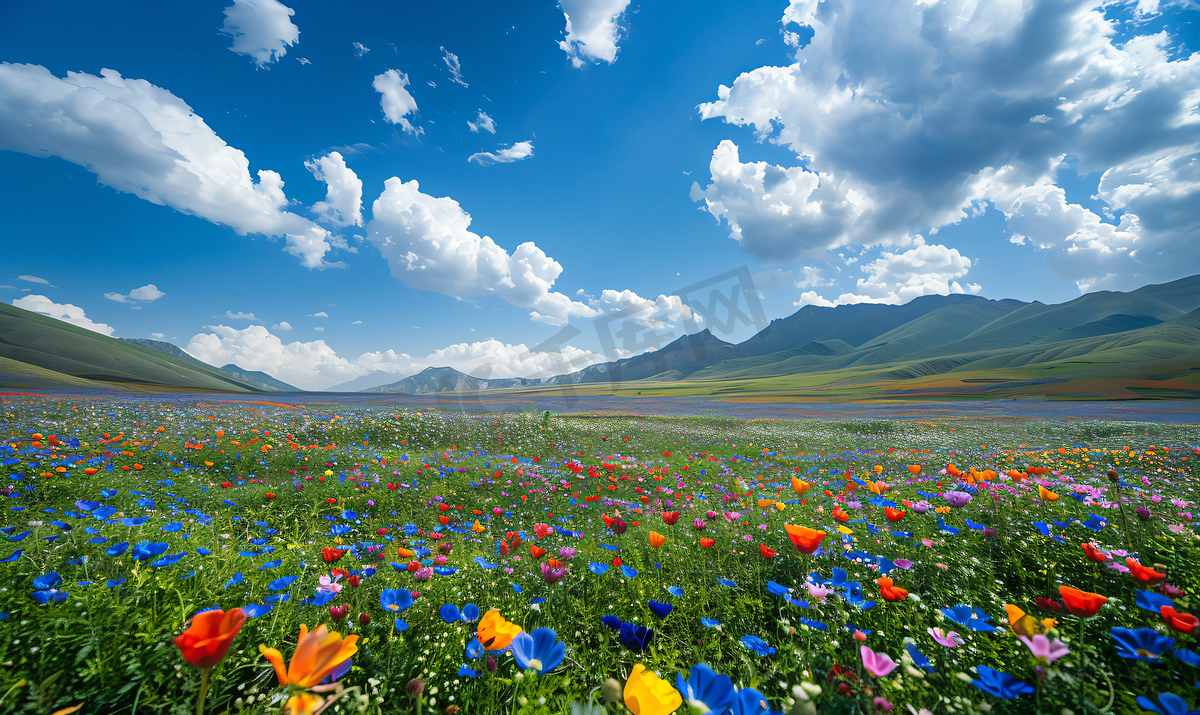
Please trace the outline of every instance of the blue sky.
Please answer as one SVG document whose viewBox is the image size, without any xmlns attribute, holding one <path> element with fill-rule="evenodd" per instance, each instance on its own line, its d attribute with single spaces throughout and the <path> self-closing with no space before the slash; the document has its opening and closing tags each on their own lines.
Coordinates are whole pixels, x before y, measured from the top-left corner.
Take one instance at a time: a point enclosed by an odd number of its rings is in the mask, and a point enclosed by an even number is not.
<svg viewBox="0 0 1200 715">
<path fill-rule="evenodd" d="M 0 233 L 4 246 L 0 299 L 115 336 L 165 338 L 208 362 L 261 370 L 305 389 L 322 389 L 381 369 L 398 378 L 436 364 L 490 377 L 543 374 L 623 356 L 713 322 L 673 294 L 745 265 L 766 319 L 788 316 L 803 305 L 902 301 L 948 291 L 1058 303 L 1090 290 L 1131 288 L 1200 272 L 1195 243 L 1200 214 L 1197 13 L 1186 4 L 940 3 L 776 2 L 684 3 L 589 0 L 529 3 L 323 3 L 226 0 L 212 3 L 5 3 L 0 12 Z M 604 345 L 595 322 L 617 312 L 636 327 L 632 340 Z M 754 332 L 748 322 L 717 336 L 735 342 Z M 556 353 L 528 351 L 558 335 Z"/>
</svg>

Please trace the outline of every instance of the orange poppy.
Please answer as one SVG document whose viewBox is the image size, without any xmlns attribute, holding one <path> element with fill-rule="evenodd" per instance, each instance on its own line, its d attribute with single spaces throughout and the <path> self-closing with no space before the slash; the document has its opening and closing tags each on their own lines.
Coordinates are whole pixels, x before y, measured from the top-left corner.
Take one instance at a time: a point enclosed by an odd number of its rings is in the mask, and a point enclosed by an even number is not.
<svg viewBox="0 0 1200 715">
<path fill-rule="evenodd" d="M 1200 620 L 1195 615 L 1179 613 L 1171 606 L 1162 606 L 1160 610 L 1162 616 L 1166 624 L 1170 629 L 1183 634 L 1190 635 L 1196 635 L 1200 630 Z"/>
<path fill-rule="evenodd" d="M 1068 612 L 1072 615 L 1086 619 L 1096 615 L 1102 606 L 1109 600 L 1105 597 L 1094 593 L 1085 592 L 1062 584 L 1058 589 Z"/>
<path fill-rule="evenodd" d="M 502 650 L 508 647 L 511 641 L 523 630 L 518 626 L 505 620 L 497 610 L 490 610 L 481 619 L 477 632 L 477 638 L 486 650 Z"/>
<path fill-rule="evenodd" d="M 785 524 L 785 530 L 794 546 L 802 553 L 806 555 L 812 555 L 820 546 L 822 539 L 826 536 L 826 532 L 812 529 L 801 526 Z"/>
<path fill-rule="evenodd" d="M 403 547 L 399 547 L 398 552 L 399 556 L 405 558 L 410 558 L 416 555 L 414 551 Z"/>
<path fill-rule="evenodd" d="M 443 514 L 438 517 L 440 524 L 444 526 L 449 524 L 450 518 Z"/>
<path fill-rule="evenodd" d="M 700 538 L 700 544 L 703 548 L 707 549 L 712 547 L 716 543 L 714 539 L 708 538 Z"/>
<path fill-rule="evenodd" d="M 914 476 L 920 473 L 922 469 L 922 465 L 908 465 L 907 468 Z"/>
<path fill-rule="evenodd" d="M 839 521 L 845 522 L 850 520 L 850 516 L 839 507 L 835 507 L 832 512 L 834 518 Z"/>
<path fill-rule="evenodd" d="M 1014 635 L 1030 637 L 1045 633 L 1057 625 L 1057 621 L 1048 617 L 1040 621 L 1024 612 L 1021 608 L 1012 604 L 1005 604 L 1005 608 L 1009 622 L 1009 626 Z"/>
<path fill-rule="evenodd" d="M 898 522 L 906 516 L 906 511 L 896 509 L 892 507 L 884 507 L 885 518 L 890 522 Z"/>
<path fill-rule="evenodd" d="M 1059 499 L 1059 495 L 1047 489 L 1045 486 L 1039 485 L 1039 496 L 1043 501 L 1050 502 L 1054 502 Z"/>
<path fill-rule="evenodd" d="M 1136 560 L 1132 558 L 1127 558 L 1126 563 L 1130 571 L 1132 577 L 1136 580 L 1147 585 L 1156 585 L 1166 580 L 1166 574 L 1160 573 L 1151 568 L 1146 567 L 1142 565 Z"/>
<path fill-rule="evenodd" d="M 652 530 L 648 535 L 649 542 L 652 547 L 656 549 L 660 548 L 666 541 L 665 536 Z"/>
<path fill-rule="evenodd" d="M 1105 563 L 1109 558 L 1107 553 L 1098 549 L 1091 543 L 1083 543 L 1081 546 L 1090 561 L 1098 563 Z"/>
<path fill-rule="evenodd" d="M 186 661 L 201 669 L 212 668 L 225 658 L 232 642 L 248 617 L 240 607 L 227 612 L 219 610 L 207 611 L 196 615 L 187 629 L 173 640 Z"/>
<path fill-rule="evenodd" d="M 536 559 L 540 558 L 547 553 L 546 549 L 539 547 L 535 545 L 531 545 L 530 549 L 532 557 Z"/>
<path fill-rule="evenodd" d="M 801 496 L 807 492 L 814 484 L 792 476 L 792 487 L 798 496 Z"/>
<path fill-rule="evenodd" d="M 906 600 L 909 591 L 894 585 L 893 579 L 885 576 L 876 580 L 880 588 L 880 595 L 886 600 L 890 602 L 896 602 Z"/>
</svg>

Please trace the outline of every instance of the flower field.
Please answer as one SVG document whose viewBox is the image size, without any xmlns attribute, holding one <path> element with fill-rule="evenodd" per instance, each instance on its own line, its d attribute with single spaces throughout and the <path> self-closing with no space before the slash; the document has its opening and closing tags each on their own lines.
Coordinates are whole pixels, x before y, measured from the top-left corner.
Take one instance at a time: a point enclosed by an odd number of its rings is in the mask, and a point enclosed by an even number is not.
<svg viewBox="0 0 1200 715">
<path fill-rule="evenodd" d="M 505 413 L 477 415 L 400 407 L 10 395 L 0 397 L 0 712 L 35 713 L 600 713 L 924 713 L 1189 713 L 1200 704 L 1197 625 L 1200 554 L 1192 521 L 1200 431 L 1194 427 L 1110 422 L 962 419 L 832 422 Z"/>
</svg>

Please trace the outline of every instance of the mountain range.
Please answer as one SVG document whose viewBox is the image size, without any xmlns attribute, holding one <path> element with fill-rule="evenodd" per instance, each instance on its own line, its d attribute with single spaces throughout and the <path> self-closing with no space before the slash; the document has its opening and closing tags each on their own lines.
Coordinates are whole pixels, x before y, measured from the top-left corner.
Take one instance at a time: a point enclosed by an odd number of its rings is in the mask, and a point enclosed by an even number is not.
<svg viewBox="0 0 1200 715">
<path fill-rule="evenodd" d="M 529 392 L 639 395 L 712 395 L 741 400 L 858 399 L 985 396 L 1095 399 L 1200 398 L 1200 275 L 1126 292 L 1097 291 L 1061 304 L 990 299 L 964 294 L 922 296 L 902 305 L 860 304 L 831 307 L 806 306 L 735 345 L 720 339 L 707 329 L 679 338 L 657 350 L 547 378 L 478 379 L 448 367 L 432 367 L 397 381 L 390 373 L 374 372 L 328 390 L 418 395 L 448 392 Z M 290 392 L 299 390 L 266 374 L 230 365 L 215 369 L 168 342 L 114 339 L 10 306 L 0 305 L 0 388 L 91 389 L 158 391 Z"/>
</svg>

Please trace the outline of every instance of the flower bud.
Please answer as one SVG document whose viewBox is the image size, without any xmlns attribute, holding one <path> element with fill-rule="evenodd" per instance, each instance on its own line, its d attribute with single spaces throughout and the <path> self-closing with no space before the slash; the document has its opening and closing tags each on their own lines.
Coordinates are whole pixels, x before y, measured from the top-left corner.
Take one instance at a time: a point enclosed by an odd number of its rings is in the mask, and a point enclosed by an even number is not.
<svg viewBox="0 0 1200 715">
<path fill-rule="evenodd" d="M 1110 481 L 1115 483 L 1119 481 L 1119 475 L 1117 471 L 1111 469 L 1107 471 L 1107 475 Z"/>
<path fill-rule="evenodd" d="M 422 693 L 426 684 L 421 678 L 414 678 L 407 683 L 406 688 L 408 695 L 415 697 L 419 697 Z"/>
<path fill-rule="evenodd" d="M 359 617 L 360 624 L 364 626 L 370 623 L 371 619 L 369 615 L 365 613 L 361 613 Z"/>
<path fill-rule="evenodd" d="M 622 696 L 622 688 L 620 683 L 616 680 L 612 678 L 608 678 L 601 684 L 601 694 L 604 700 L 609 703 L 618 702 Z"/>
<path fill-rule="evenodd" d="M 489 655 L 486 662 L 486 669 L 490 672 L 495 672 L 498 666 L 497 662 L 495 658 Z"/>
</svg>

